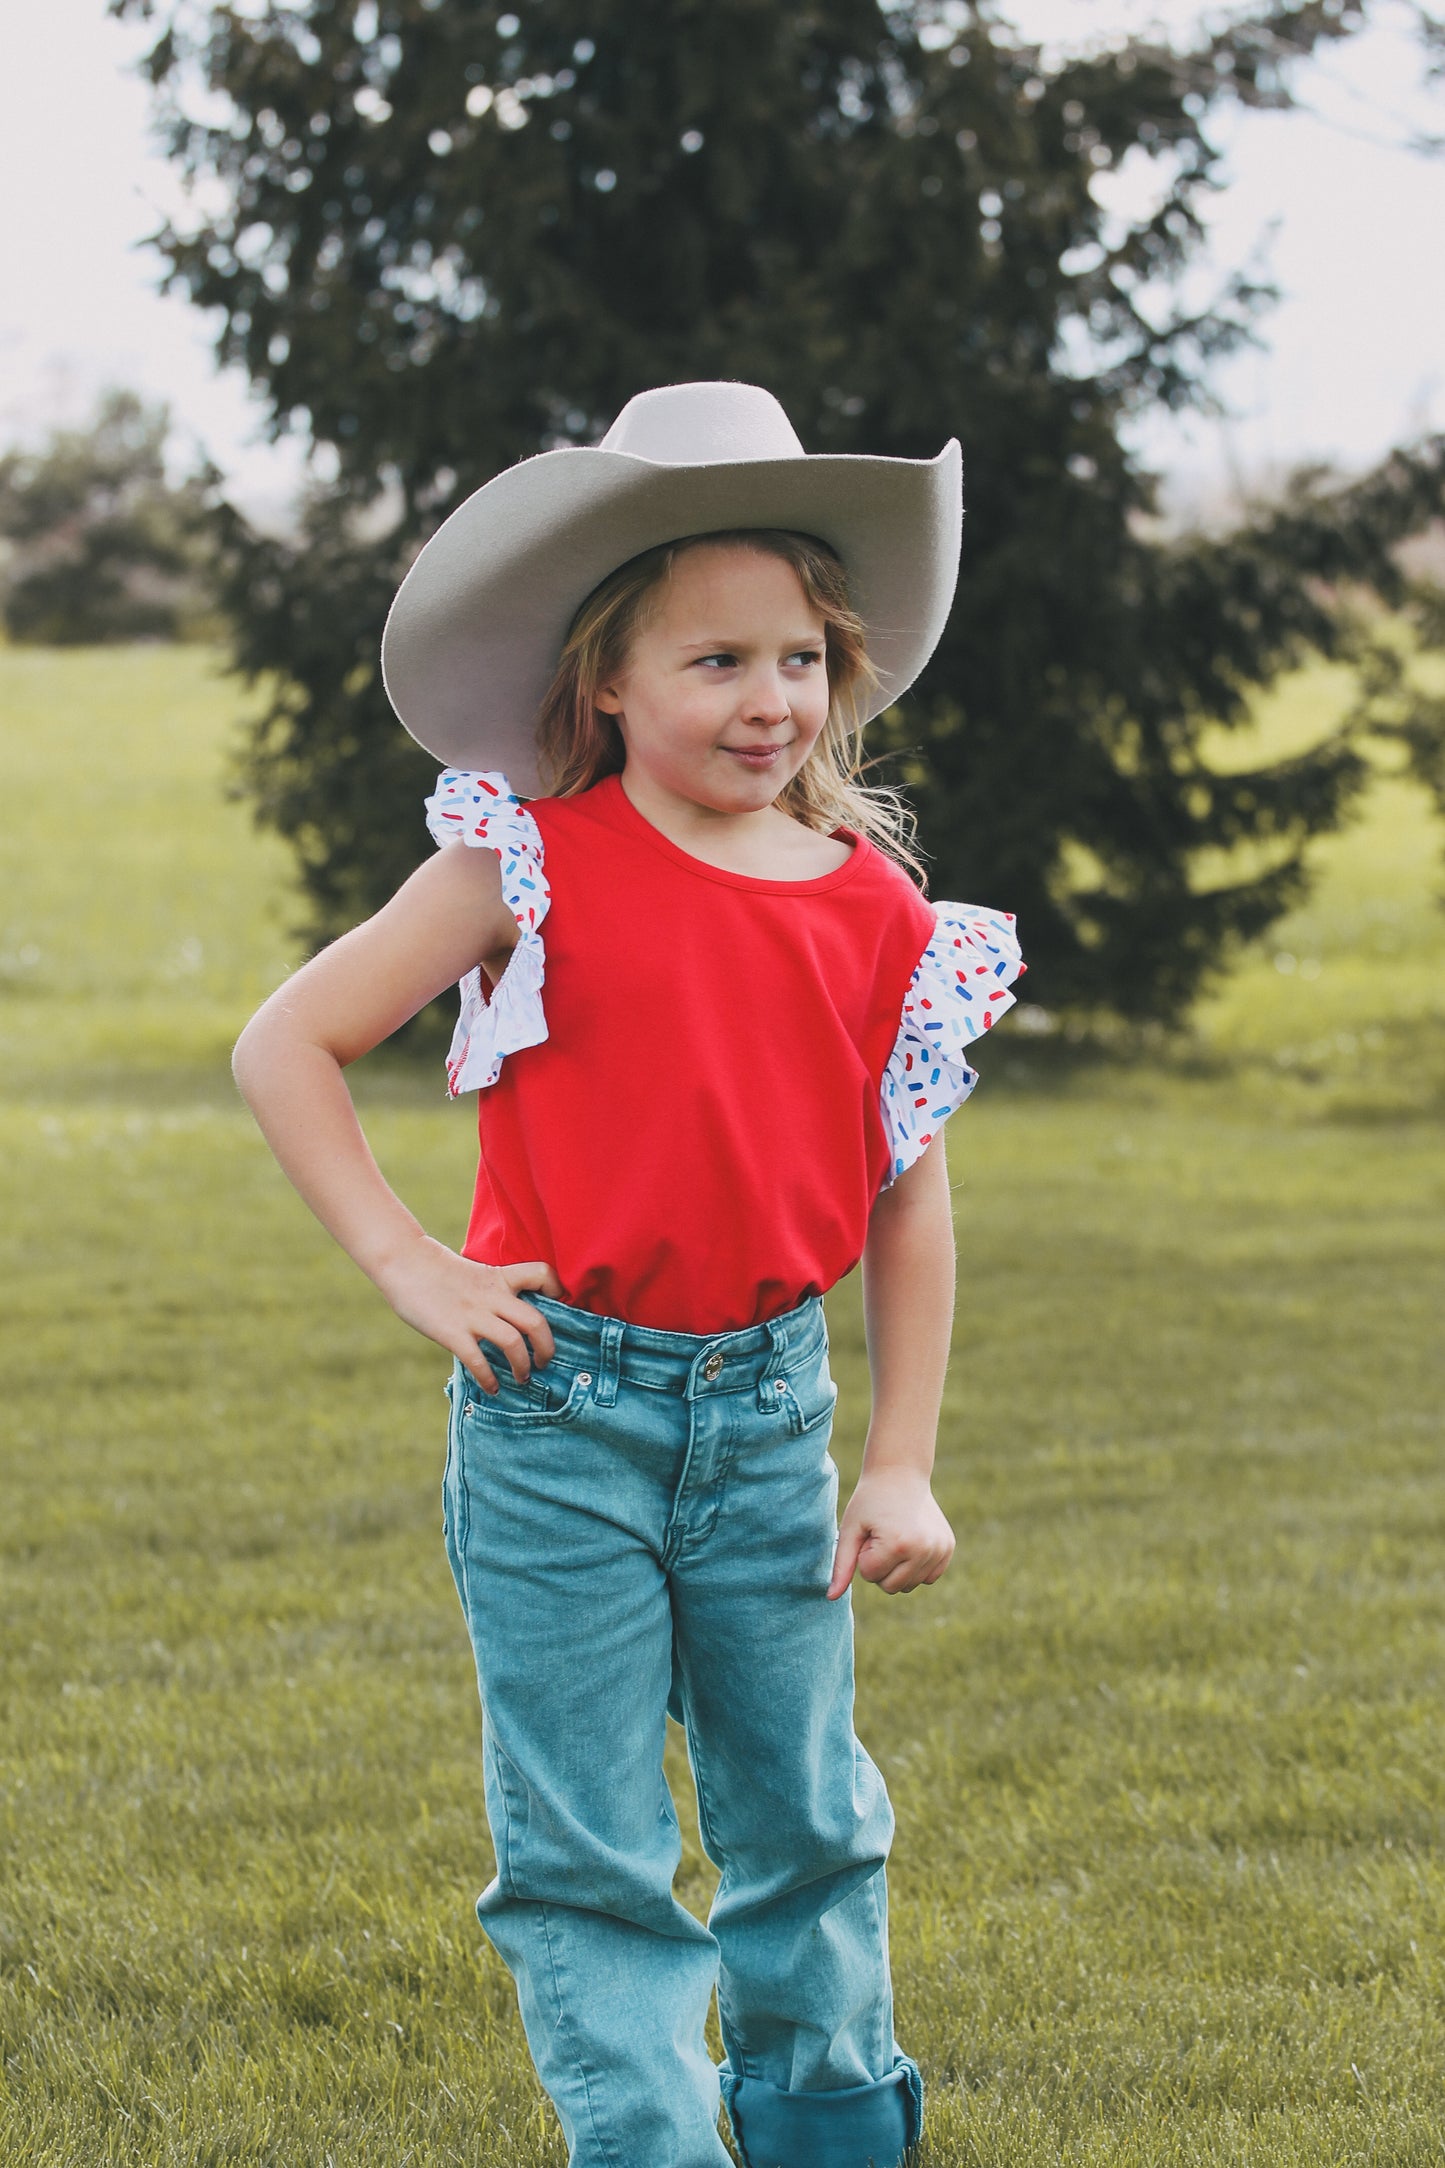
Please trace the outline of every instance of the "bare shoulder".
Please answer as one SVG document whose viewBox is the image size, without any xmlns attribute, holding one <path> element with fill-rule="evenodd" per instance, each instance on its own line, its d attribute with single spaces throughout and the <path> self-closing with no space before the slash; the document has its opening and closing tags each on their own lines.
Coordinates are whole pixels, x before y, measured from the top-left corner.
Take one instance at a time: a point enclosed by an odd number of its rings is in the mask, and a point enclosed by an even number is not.
<svg viewBox="0 0 1445 2168">
<path fill-rule="evenodd" d="M 438 903 L 458 924 L 475 928 L 477 951 L 473 961 L 495 985 L 520 937 L 518 923 L 503 895 L 499 855 L 493 849 L 449 846 L 440 850 L 430 866 L 446 869 L 431 876 Z"/>
<path fill-rule="evenodd" d="M 325 1047 L 343 1064 L 364 1054 L 476 966 L 496 956 L 516 939 L 516 924 L 502 898 L 499 865 L 493 851 L 450 845 L 422 864 L 377 913 L 323 949 L 282 984 L 249 1025 L 242 1041 L 278 1032 Z"/>
<path fill-rule="evenodd" d="M 414 888 L 419 893 L 481 898 L 494 895 L 501 899 L 501 874 L 499 853 L 492 848 L 468 846 L 459 842 L 450 842 L 422 862 L 397 895 Z"/>
<path fill-rule="evenodd" d="M 465 969 L 509 953 L 517 938 L 517 924 L 503 896 L 499 856 L 491 849 L 452 844 L 440 850 L 418 867 L 373 923 L 389 918 L 398 923 L 397 930 L 445 951 L 449 962 L 459 954 L 466 956 Z"/>
</svg>

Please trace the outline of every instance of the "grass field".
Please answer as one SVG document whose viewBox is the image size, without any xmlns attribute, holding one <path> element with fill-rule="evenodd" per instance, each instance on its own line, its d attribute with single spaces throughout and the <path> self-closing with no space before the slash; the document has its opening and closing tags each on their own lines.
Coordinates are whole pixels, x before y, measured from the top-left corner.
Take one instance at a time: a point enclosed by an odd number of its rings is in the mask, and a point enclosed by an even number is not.
<svg viewBox="0 0 1445 2168">
<path fill-rule="evenodd" d="M 1437 905 L 1440 836 L 1418 794 L 1383 776 L 1363 825 L 1321 849 L 1317 895 L 1201 1012 L 1191 1037 L 1134 1062 L 1014 1031 L 986 1048 L 983 1086 L 949 1131 L 963 1270 L 938 1488 L 961 1538 L 950 1576 L 907 1600 L 858 1589 L 859 1730 L 886 1771 L 900 1823 L 891 1881 L 898 2029 L 931 2088 L 925 2168 L 1177 2168 L 1439 2163 L 1445 2150 L 1445 1494 L 1441 1410 L 1445 1395 L 1445 919 Z M 565 2153 L 529 2067 L 508 1981 L 471 1908 L 488 1874 L 473 1671 L 440 1540 L 444 1357 L 399 1326 L 291 1197 L 230 1088 L 229 1040 L 288 960 L 285 858 L 218 789 L 233 692 L 199 650 L 0 654 L 4 781 L 0 920 L 3 1747 L 0 1751 L 0 2161 L 25 2167 L 556 2168 Z M 474 1134 L 431 1070 L 380 1059 L 357 1082 L 383 1166 L 437 1234 L 458 1238 Z M 830 1295 L 841 1467 L 856 1467 L 868 1393 L 856 1276 Z M 1321 676 L 1287 687 L 1260 724 L 1276 743 L 1308 729 L 1334 690 Z M 704 1907 L 711 1878 L 689 1821 L 682 1894 Z"/>
</svg>

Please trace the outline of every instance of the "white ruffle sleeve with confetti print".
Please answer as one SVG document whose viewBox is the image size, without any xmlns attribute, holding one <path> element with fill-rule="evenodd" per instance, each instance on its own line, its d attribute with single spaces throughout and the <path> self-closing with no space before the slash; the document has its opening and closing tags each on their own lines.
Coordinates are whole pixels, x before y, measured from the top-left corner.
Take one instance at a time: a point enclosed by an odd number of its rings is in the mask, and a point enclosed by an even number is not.
<svg viewBox="0 0 1445 2168">
<path fill-rule="evenodd" d="M 898 1035 L 882 1079 L 881 1106 L 892 1154 L 885 1189 L 921 1156 L 940 1126 L 974 1090 L 979 1075 L 966 1061 L 963 1050 L 988 1030 L 1017 999 L 1008 986 L 1026 970 L 1016 937 L 1014 915 L 951 901 L 933 902 L 937 926 L 915 968 L 904 998 Z"/>
<path fill-rule="evenodd" d="M 545 959 L 539 928 L 550 906 L 550 891 L 543 867 L 543 843 L 537 824 L 517 799 L 503 772 L 447 770 L 439 777 L 435 792 L 425 800 L 428 830 L 439 847 L 460 843 L 498 853 L 503 898 L 519 928 L 519 940 L 488 1000 L 483 997 L 480 969 L 474 969 L 459 982 L 461 1009 L 447 1060 L 448 1089 L 452 1097 L 493 1084 L 499 1075 L 505 1055 L 547 1040 L 548 1029 L 542 1005 Z"/>
<path fill-rule="evenodd" d="M 1010 984 L 1025 971 L 1011 915 L 960 902 L 934 902 L 935 930 L 916 965 L 905 993 L 896 1040 L 881 1081 L 880 1106 L 891 1153 L 886 1187 L 920 1157 L 942 1124 L 979 1082 L 963 1051 L 1014 1004 Z M 551 902 L 541 833 L 502 772 L 448 769 L 426 802 L 428 830 L 439 846 L 463 845 L 494 850 L 499 858 L 503 898 L 519 929 L 519 941 L 487 1001 L 477 968 L 460 981 L 461 1008 L 447 1061 L 448 1088 L 453 1097 L 495 1083 L 506 1055 L 549 1038 L 542 1000 L 546 959 L 540 930 Z"/>
</svg>

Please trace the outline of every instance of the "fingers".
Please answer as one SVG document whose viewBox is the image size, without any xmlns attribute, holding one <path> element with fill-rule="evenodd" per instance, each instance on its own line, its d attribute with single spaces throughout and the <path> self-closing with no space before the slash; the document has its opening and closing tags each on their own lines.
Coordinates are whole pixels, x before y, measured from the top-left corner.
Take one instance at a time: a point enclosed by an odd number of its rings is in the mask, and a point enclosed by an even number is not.
<svg viewBox="0 0 1445 2168">
<path fill-rule="evenodd" d="M 522 1301 L 508 1302 L 504 1299 L 497 1305 L 497 1314 L 520 1326 L 531 1341 L 535 1367 L 544 1367 L 555 1355 L 555 1341 L 550 1323 L 541 1311 Z M 561 1297 L 559 1279 L 552 1265 L 544 1260 L 498 1268 L 512 1290 L 532 1289 Z"/>
<path fill-rule="evenodd" d="M 549 1322 L 541 1312 L 517 1296 L 516 1287 L 556 1276 L 552 1266 L 539 1261 L 520 1265 L 473 1267 L 485 1276 L 487 1308 L 472 1324 L 477 1338 L 489 1342 L 499 1350 L 518 1383 L 525 1383 L 534 1370 L 545 1366 L 555 1354 L 555 1341 Z"/>
<path fill-rule="evenodd" d="M 918 1573 L 914 1561 L 907 1561 L 875 1583 L 884 1594 L 908 1593 L 923 1585 L 928 1576 Z"/>
<path fill-rule="evenodd" d="M 494 1371 L 480 1351 L 476 1341 L 458 1343 L 450 1350 L 483 1390 L 489 1394 L 494 1394 L 498 1389 Z"/>
<path fill-rule="evenodd" d="M 865 1527 L 847 1524 L 846 1519 L 836 1546 L 833 1570 L 827 1592 L 828 1601 L 835 1600 L 847 1590 L 857 1566 L 860 1553 L 870 1536 Z"/>
<path fill-rule="evenodd" d="M 921 1586 L 934 1584 L 948 1567 L 953 1551 L 952 1542 L 946 1547 L 931 1545 L 916 1548 L 903 1544 L 885 1545 L 871 1538 L 863 1547 L 857 1570 L 861 1578 L 873 1583 L 885 1594 L 908 1593 Z"/>
<path fill-rule="evenodd" d="M 554 1266 L 547 1260 L 535 1260 L 524 1263 L 508 1265 L 498 1268 L 506 1275 L 514 1289 L 538 1290 L 558 1300 L 564 1299 L 561 1283 Z"/>
<path fill-rule="evenodd" d="M 495 1346 L 505 1359 L 516 1382 L 525 1384 L 532 1372 L 533 1364 L 526 1339 L 520 1326 L 499 1312 L 479 1333 L 478 1337 Z"/>
<path fill-rule="evenodd" d="M 498 1392 L 496 1372 L 478 1344 L 484 1342 L 497 1351 L 518 1384 L 525 1384 L 533 1372 L 551 1361 L 556 1351 L 552 1327 L 543 1313 L 519 1297 L 517 1290 L 523 1287 L 557 1288 L 560 1301 L 560 1282 L 554 1268 L 546 1260 L 496 1267 L 466 1262 L 468 1277 L 462 1341 L 456 1342 L 434 1330 L 431 1335 L 448 1348 L 489 1396 Z M 417 1320 L 424 1331 L 427 1323 Z"/>
<path fill-rule="evenodd" d="M 887 1594 L 904 1593 L 937 1580 L 949 1564 L 954 1546 L 951 1535 L 947 1543 L 921 1542 L 900 1537 L 890 1540 L 862 1520 L 854 1523 L 845 1515 L 835 1554 L 834 1569 L 826 1595 L 833 1601 L 846 1590 L 855 1572 Z"/>
<path fill-rule="evenodd" d="M 888 1595 L 907 1592 L 917 1585 L 914 1575 L 915 1561 L 910 1554 L 892 1549 L 884 1549 L 880 1546 L 878 1555 L 861 1562 L 859 1567 L 860 1577 L 871 1582 Z"/>
<path fill-rule="evenodd" d="M 551 1326 L 543 1313 L 518 1295 L 519 1287 L 556 1288 L 562 1300 L 559 1277 L 550 1262 L 534 1261 L 503 1267 L 468 1259 L 426 1237 L 388 1270 L 381 1290 L 403 1321 L 453 1355 L 489 1396 L 498 1391 L 495 1363 L 505 1362 L 520 1385 L 557 1352 Z M 490 1363 L 478 1343 L 488 1343 L 493 1351 Z"/>
</svg>

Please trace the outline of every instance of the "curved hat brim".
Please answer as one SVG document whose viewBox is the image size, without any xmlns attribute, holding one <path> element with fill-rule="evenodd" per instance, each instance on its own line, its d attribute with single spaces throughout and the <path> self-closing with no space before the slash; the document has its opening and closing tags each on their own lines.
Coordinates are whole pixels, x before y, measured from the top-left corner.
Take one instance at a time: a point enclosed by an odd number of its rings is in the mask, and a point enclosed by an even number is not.
<svg viewBox="0 0 1445 2168">
<path fill-rule="evenodd" d="M 449 766 L 501 768 L 522 797 L 538 794 L 535 723 L 575 610 L 607 574 L 632 557 L 672 539 L 734 528 L 782 528 L 817 535 L 842 558 L 880 684 L 865 713 L 878 714 L 917 678 L 942 634 L 955 589 L 961 537 L 961 450 L 952 439 L 933 461 L 838 454 L 672 466 L 601 448 L 575 447 L 538 455 L 502 472 L 459 506 L 421 550 L 395 597 L 382 638 L 382 673 L 390 703 L 413 738 Z"/>
</svg>

